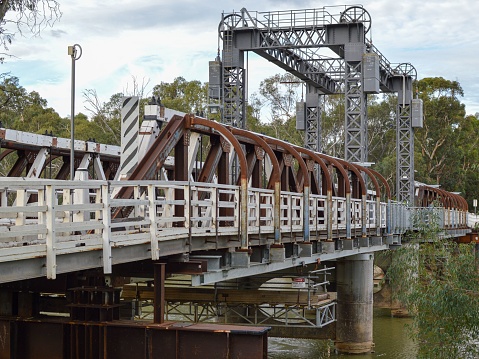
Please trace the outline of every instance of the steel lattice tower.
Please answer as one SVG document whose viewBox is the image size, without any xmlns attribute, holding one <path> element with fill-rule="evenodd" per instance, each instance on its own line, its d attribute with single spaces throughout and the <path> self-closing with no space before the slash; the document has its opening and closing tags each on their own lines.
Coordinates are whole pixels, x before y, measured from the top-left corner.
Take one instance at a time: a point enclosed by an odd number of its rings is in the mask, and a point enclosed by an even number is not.
<svg viewBox="0 0 479 359">
<path fill-rule="evenodd" d="M 377 94 L 381 92 L 398 92 L 403 96 L 406 92 L 403 85 L 404 79 L 409 78 L 410 65 L 394 67 L 372 43 L 370 38 L 371 16 L 362 6 L 349 6 L 338 13 L 338 7 L 325 7 L 317 9 L 265 12 L 250 12 L 245 9 L 222 16 L 218 31 L 223 48 L 221 66 L 221 84 L 217 84 L 221 98 L 222 122 L 232 126 L 245 127 L 246 113 L 245 83 L 246 75 L 244 52 L 251 51 L 272 62 L 292 74 L 305 83 L 307 90 L 306 100 L 304 104 L 304 121 L 301 127 L 305 132 L 304 145 L 309 148 L 321 152 L 321 119 L 323 95 L 345 93 L 345 159 L 350 162 L 367 163 L 368 159 L 367 94 Z M 405 118 L 411 119 L 410 101 L 403 104 L 398 110 L 397 190 L 399 199 L 412 200 L 414 184 L 413 133 Z M 324 56 L 323 49 L 330 51 Z"/>
<path fill-rule="evenodd" d="M 345 82 L 345 160 L 351 162 L 363 163 L 367 162 L 368 151 L 367 146 L 367 115 L 366 110 L 367 96 L 364 92 L 362 84 L 361 62 L 350 62 L 346 61 Z"/>
<path fill-rule="evenodd" d="M 314 89 L 310 89 L 307 86 L 306 100 L 305 107 L 306 107 L 305 130 L 305 147 L 318 152 L 322 152 L 321 137 L 321 118 L 323 106 L 323 97 L 314 91 Z"/>
<path fill-rule="evenodd" d="M 400 65 L 396 68 L 396 72 L 400 74 L 395 86 L 398 93 L 397 120 L 396 135 L 397 140 L 396 155 L 396 196 L 398 201 L 413 206 L 414 200 L 414 127 L 422 127 L 422 105 L 420 113 L 413 121 L 412 114 L 413 105 L 422 104 L 419 100 L 414 100 L 413 97 L 412 85 L 417 76 L 415 68 L 411 65 L 406 63 Z"/>
</svg>

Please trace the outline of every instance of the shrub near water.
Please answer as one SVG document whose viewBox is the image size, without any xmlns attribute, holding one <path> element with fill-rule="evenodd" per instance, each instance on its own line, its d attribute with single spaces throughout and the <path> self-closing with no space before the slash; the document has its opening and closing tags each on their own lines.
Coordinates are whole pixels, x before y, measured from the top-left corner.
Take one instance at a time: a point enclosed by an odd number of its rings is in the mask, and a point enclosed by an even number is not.
<svg viewBox="0 0 479 359">
<path fill-rule="evenodd" d="M 478 274 L 475 268 L 474 244 L 458 244 L 453 239 L 441 237 L 437 224 L 437 218 L 426 222 L 414 218 L 417 230 L 406 235 L 402 247 L 392 253 L 392 263 L 387 275 L 395 291 L 396 299 L 400 301 L 413 317 L 413 322 L 409 329 L 409 335 L 420 344 L 419 358 L 473 358 L 479 356 L 479 291 Z"/>
</svg>

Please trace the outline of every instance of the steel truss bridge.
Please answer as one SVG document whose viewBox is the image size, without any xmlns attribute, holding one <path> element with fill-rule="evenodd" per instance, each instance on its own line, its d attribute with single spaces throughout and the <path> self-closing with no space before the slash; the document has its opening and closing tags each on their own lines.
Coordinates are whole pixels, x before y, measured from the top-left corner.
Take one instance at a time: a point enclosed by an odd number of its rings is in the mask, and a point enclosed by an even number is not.
<svg viewBox="0 0 479 359">
<path fill-rule="evenodd" d="M 301 337 L 336 338 L 340 350 L 362 352 L 370 350 L 370 345 L 348 341 L 350 324 L 344 321 L 345 308 L 364 306 L 347 300 L 343 288 L 335 299 L 330 297 L 305 301 L 303 293 L 292 293 L 298 299 L 289 305 L 285 299 L 292 292 L 281 290 L 274 299 L 270 292 L 225 290 L 221 304 L 215 295 L 211 301 L 199 300 L 196 291 L 181 290 L 170 298 L 164 295 L 165 272 L 191 274 L 191 284 L 196 287 L 330 261 L 338 261 L 337 277 L 345 283 L 364 282 L 363 292 L 372 293 L 372 253 L 400 244 L 405 231 L 414 230 L 415 220 L 439 222 L 444 235 L 461 236 L 470 231 L 467 225 L 467 204 L 460 196 L 431 187 L 418 188 L 418 209 L 393 201 L 387 181 L 373 170 L 285 142 L 190 115 L 174 115 L 125 180 L 117 180 L 120 169 L 118 161 L 109 151 L 119 149 L 87 142 L 79 144 L 74 163 L 77 167 L 74 180 L 57 179 L 69 172 L 69 157 L 60 146 L 65 139 L 3 130 L 1 164 L 17 170 L 8 172 L 23 177 L 0 177 L 0 326 L 9 339 L 1 354 L 6 357 L 33 358 L 38 356 L 63 358 L 102 357 L 102 352 L 122 359 L 167 351 L 172 358 L 179 349 L 187 357 L 214 344 L 220 358 L 241 353 L 249 358 L 265 358 L 267 351 L 267 331 L 271 328 L 274 335 L 291 336 L 291 329 Z M 112 281 L 123 276 L 154 277 L 153 322 L 120 321 L 120 291 Z M 163 320 L 176 312 L 184 319 L 189 316 L 197 323 L 188 325 Z M 351 262 L 358 267 L 346 273 L 360 273 L 363 277 L 344 279 L 344 266 Z M 240 293 L 245 298 L 257 298 L 249 303 L 228 302 Z M 239 165 L 236 175 L 228 173 L 235 155 Z M 218 325 L 233 320 L 251 326 Z M 145 303 L 140 291 L 134 293 L 136 303 Z M 308 282 L 308 294 L 318 282 Z M 67 309 L 70 317 L 58 317 Z M 184 293 L 195 293 L 185 300 Z M 53 312 L 54 318 L 41 316 Z M 373 309 L 370 302 L 364 312 Z"/>
<path fill-rule="evenodd" d="M 145 118 L 138 132 L 138 101 L 124 100 L 122 112 L 122 148 L 90 141 L 76 141 L 0 128 L 0 275 L 0 329 L 9 337 L 0 353 L 2 357 L 34 358 L 37 352 L 47 357 L 103 357 L 104 353 L 120 358 L 153 356 L 166 351 L 172 357 L 192 357 L 197 347 L 212 352 L 207 343 L 214 343 L 219 358 L 249 350 L 248 357 L 266 357 L 267 329 L 260 327 L 225 327 L 201 325 L 203 321 L 234 316 L 251 325 L 273 325 L 279 322 L 318 329 L 336 321 L 336 348 L 357 354 L 370 351 L 372 343 L 372 265 L 373 253 L 400 245 L 404 233 L 433 222 L 439 225 L 442 236 L 461 237 L 469 232 L 467 202 L 460 196 L 432 186 L 414 186 L 413 127 L 421 127 L 421 103 L 412 98 L 412 85 L 417 73 L 408 62 L 393 66 L 372 43 L 369 34 L 372 19 L 362 6 L 275 12 L 253 13 L 243 9 L 239 13 L 223 14 L 218 33 L 223 43 L 222 59 L 210 63 L 210 108 L 220 108 L 223 124 L 197 116 L 171 113 L 159 117 L 152 106 L 145 110 Z M 306 146 L 302 147 L 245 130 L 245 51 L 253 51 L 290 72 L 307 84 L 306 101 L 302 104 Z M 397 125 L 397 181 L 395 198 L 386 180 L 367 165 L 367 93 L 398 92 Z M 280 293 L 283 303 L 271 298 L 272 291 L 243 291 L 239 288 L 218 288 L 216 284 L 336 260 L 337 303 L 331 298 L 310 298 L 317 285 L 326 287 L 328 281 L 308 280 L 307 288 L 289 303 L 287 291 Z M 345 97 L 345 160 L 321 154 L 320 129 L 322 95 L 342 93 Z M 122 287 L 131 298 L 154 301 L 154 324 L 119 323 L 119 291 L 110 279 L 135 276 L 154 279 L 154 285 L 141 288 Z M 188 273 L 191 287 L 214 286 L 200 300 L 196 289 L 165 290 L 165 266 L 169 273 Z M 186 326 L 163 322 L 166 306 L 170 314 L 189 304 L 196 326 Z M 28 319 L 49 309 L 56 313 L 70 307 L 69 321 Z M 350 329 L 365 324 L 360 340 Z M 41 294 L 49 292 L 47 305 L 41 300 Z M 75 178 L 68 178 L 73 161 Z M 64 304 L 69 289 L 71 302 Z M 251 304 L 236 302 L 238 296 Z M 164 129 L 157 124 L 165 119 Z M 70 161 L 72 146 L 75 158 Z"/>
<path fill-rule="evenodd" d="M 389 186 L 382 176 L 373 170 L 278 140 L 190 115 L 182 116 L 174 115 L 126 181 L 90 179 L 101 175 L 104 164 L 114 162 L 109 151 L 103 158 L 102 145 L 95 145 L 78 152 L 79 158 L 93 158 L 91 162 L 79 161 L 75 181 L 43 178 L 51 171 L 49 164 L 59 149 L 54 147 L 63 140 L 52 138 L 52 143 L 36 142 L 21 143 L 11 138 L 2 142 L 3 163 L 16 151 L 17 157 L 11 168 L 19 168 L 22 162 L 29 177 L 0 177 L 0 256 L 1 282 L 9 282 L 44 276 L 53 280 L 58 274 L 100 267 L 108 275 L 115 264 L 151 259 L 183 258 L 195 253 L 207 253 L 221 257 L 221 267 L 213 271 L 204 270 L 193 276 L 193 284 L 198 285 L 288 268 L 298 265 L 386 249 L 389 245 L 400 244 L 402 234 L 412 227 L 412 213 L 434 211 L 446 235 L 459 236 L 467 232 L 467 203 L 459 196 L 433 187 L 421 187 L 418 191 L 418 204 L 426 209 L 408 207 L 392 200 Z M 230 183 L 229 163 L 235 154 L 239 159 L 239 173 L 234 183 Z M 65 154 L 63 163 L 56 165 L 63 174 L 69 160 Z M 433 201 L 442 205 L 433 209 L 427 208 Z M 44 140 L 43 136 L 29 134 L 37 140 Z M 16 132 L 17 140 L 28 134 Z M 13 130 L 2 130 L 4 134 L 14 134 Z M 199 164 L 200 153 L 204 160 Z"/>
</svg>

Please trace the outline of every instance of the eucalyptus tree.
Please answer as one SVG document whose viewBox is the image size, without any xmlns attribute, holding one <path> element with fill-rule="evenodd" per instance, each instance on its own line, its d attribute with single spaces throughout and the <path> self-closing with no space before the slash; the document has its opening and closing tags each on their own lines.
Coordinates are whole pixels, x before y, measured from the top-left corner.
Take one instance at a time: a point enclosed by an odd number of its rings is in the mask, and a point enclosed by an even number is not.
<svg viewBox="0 0 479 359">
<path fill-rule="evenodd" d="M 175 110 L 187 113 L 201 113 L 206 114 L 207 106 L 207 84 L 197 80 L 189 81 L 180 76 L 175 78 L 173 82 L 162 82 L 153 87 L 153 95 L 158 97 L 164 106 Z"/>
<path fill-rule="evenodd" d="M 8 46 L 12 43 L 13 39 L 16 34 L 22 34 L 27 31 L 36 36 L 40 34 L 41 30 L 47 26 L 52 26 L 61 16 L 60 6 L 58 1 L 54 0 L 2 0 L 0 3 L 0 46 L 7 52 Z M 0 60 L 3 61 L 3 56 Z"/>
<path fill-rule="evenodd" d="M 458 155 L 458 151 L 456 131 L 465 117 L 465 105 L 460 102 L 459 97 L 464 95 L 462 87 L 457 81 L 451 81 L 440 77 L 434 78 L 425 78 L 418 81 L 417 85 L 420 97 L 423 101 L 424 105 L 424 127 L 415 131 L 415 145 L 418 152 L 416 155 L 416 165 L 418 172 L 418 179 L 423 182 L 435 184 L 441 184 L 442 180 L 450 176 L 451 166 L 452 165 L 450 160 Z"/>
<path fill-rule="evenodd" d="M 453 358 L 478 358 L 479 351 L 479 283 L 474 254 L 474 243 L 462 244 L 439 235 L 438 217 L 433 214 L 437 210 L 430 207 L 428 221 L 424 221 L 425 216 L 412 216 L 418 231 L 408 233 L 404 239 L 402 247 L 392 252 L 392 264 L 387 273 L 396 297 L 408 311 L 412 318 L 412 325 L 408 327 L 410 336 L 419 344 L 418 357 L 446 359 Z"/>
</svg>

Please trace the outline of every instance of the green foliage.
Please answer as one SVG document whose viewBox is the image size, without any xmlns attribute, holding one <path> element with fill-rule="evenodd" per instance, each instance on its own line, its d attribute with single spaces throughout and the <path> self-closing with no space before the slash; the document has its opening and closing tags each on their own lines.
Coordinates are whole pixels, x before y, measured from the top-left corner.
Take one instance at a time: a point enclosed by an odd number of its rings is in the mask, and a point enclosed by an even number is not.
<svg viewBox="0 0 479 359">
<path fill-rule="evenodd" d="M 436 208 L 428 209 L 430 215 L 418 214 L 413 218 L 417 231 L 409 233 L 403 246 L 392 253 L 392 264 L 388 271 L 388 276 L 397 298 L 413 316 L 413 324 L 409 329 L 412 337 L 420 343 L 419 358 L 471 358 L 479 356 L 479 331 L 479 283 L 475 263 L 474 244 L 458 244 L 450 239 L 439 236 L 438 217 L 434 215 Z"/>
<path fill-rule="evenodd" d="M 4 127 L 24 131 L 41 134 L 48 133 L 61 137 L 69 137 L 69 121 L 61 118 L 52 108 L 47 108 L 47 101 L 41 97 L 39 93 L 33 91 L 29 93 L 20 85 L 17 77 L 6 75 L 4 74 L 1 79 L 0 86 L 0 120 Z"/>
<path fill-rule="evenodd" d="M 153 88 L 153 95 L 158 96 L 165 107 L 186 113 L 206 113 L 207 95 L 207 84 L 203 84 L 199 81 L 187 81 L 182 77 L 178 77 L 171 83 L 162 82 Z"/>
<path fill-rule="evenodd" d="M 417 82 L 419 92 L 424 104 L 424 127 L 417 130 L 415 134 L 416 146 L 423 160 L 423 166 L 418 177 L 420 181 L 428 183 L 440 183 L 445 175 L 449 176 L 450 164 L 461 157 L 460 148 L 456 148 L 453 144 L 457 144 L 457 131 L 460 127 L 465 115 L 465 106 L 459 101 L 458 96 L 463 96 L 463 91 L 458 82 L 454 81 L 449 81 L 442 78 L 426 78 Z"/>
<path fill-rule="evenodd" d="M 277 74 L 264 80 L 260 84 L 259 95 L 255 94 L 250 102 L 249 110 L 247 112 L 247 122 L 246 126 L 249 130 L 289 142 L 293 144 L 304 145 L 304 134 L 296 129 L 296 103 L 300 98 L 297 92 L 301 85 L 296 77 L 290 74 Z M 261 121 L 260 116 L 262 107 L 268 107 L 269 110 L 266 115 L 269 118 L 265 121 Z"/>
</svg>

